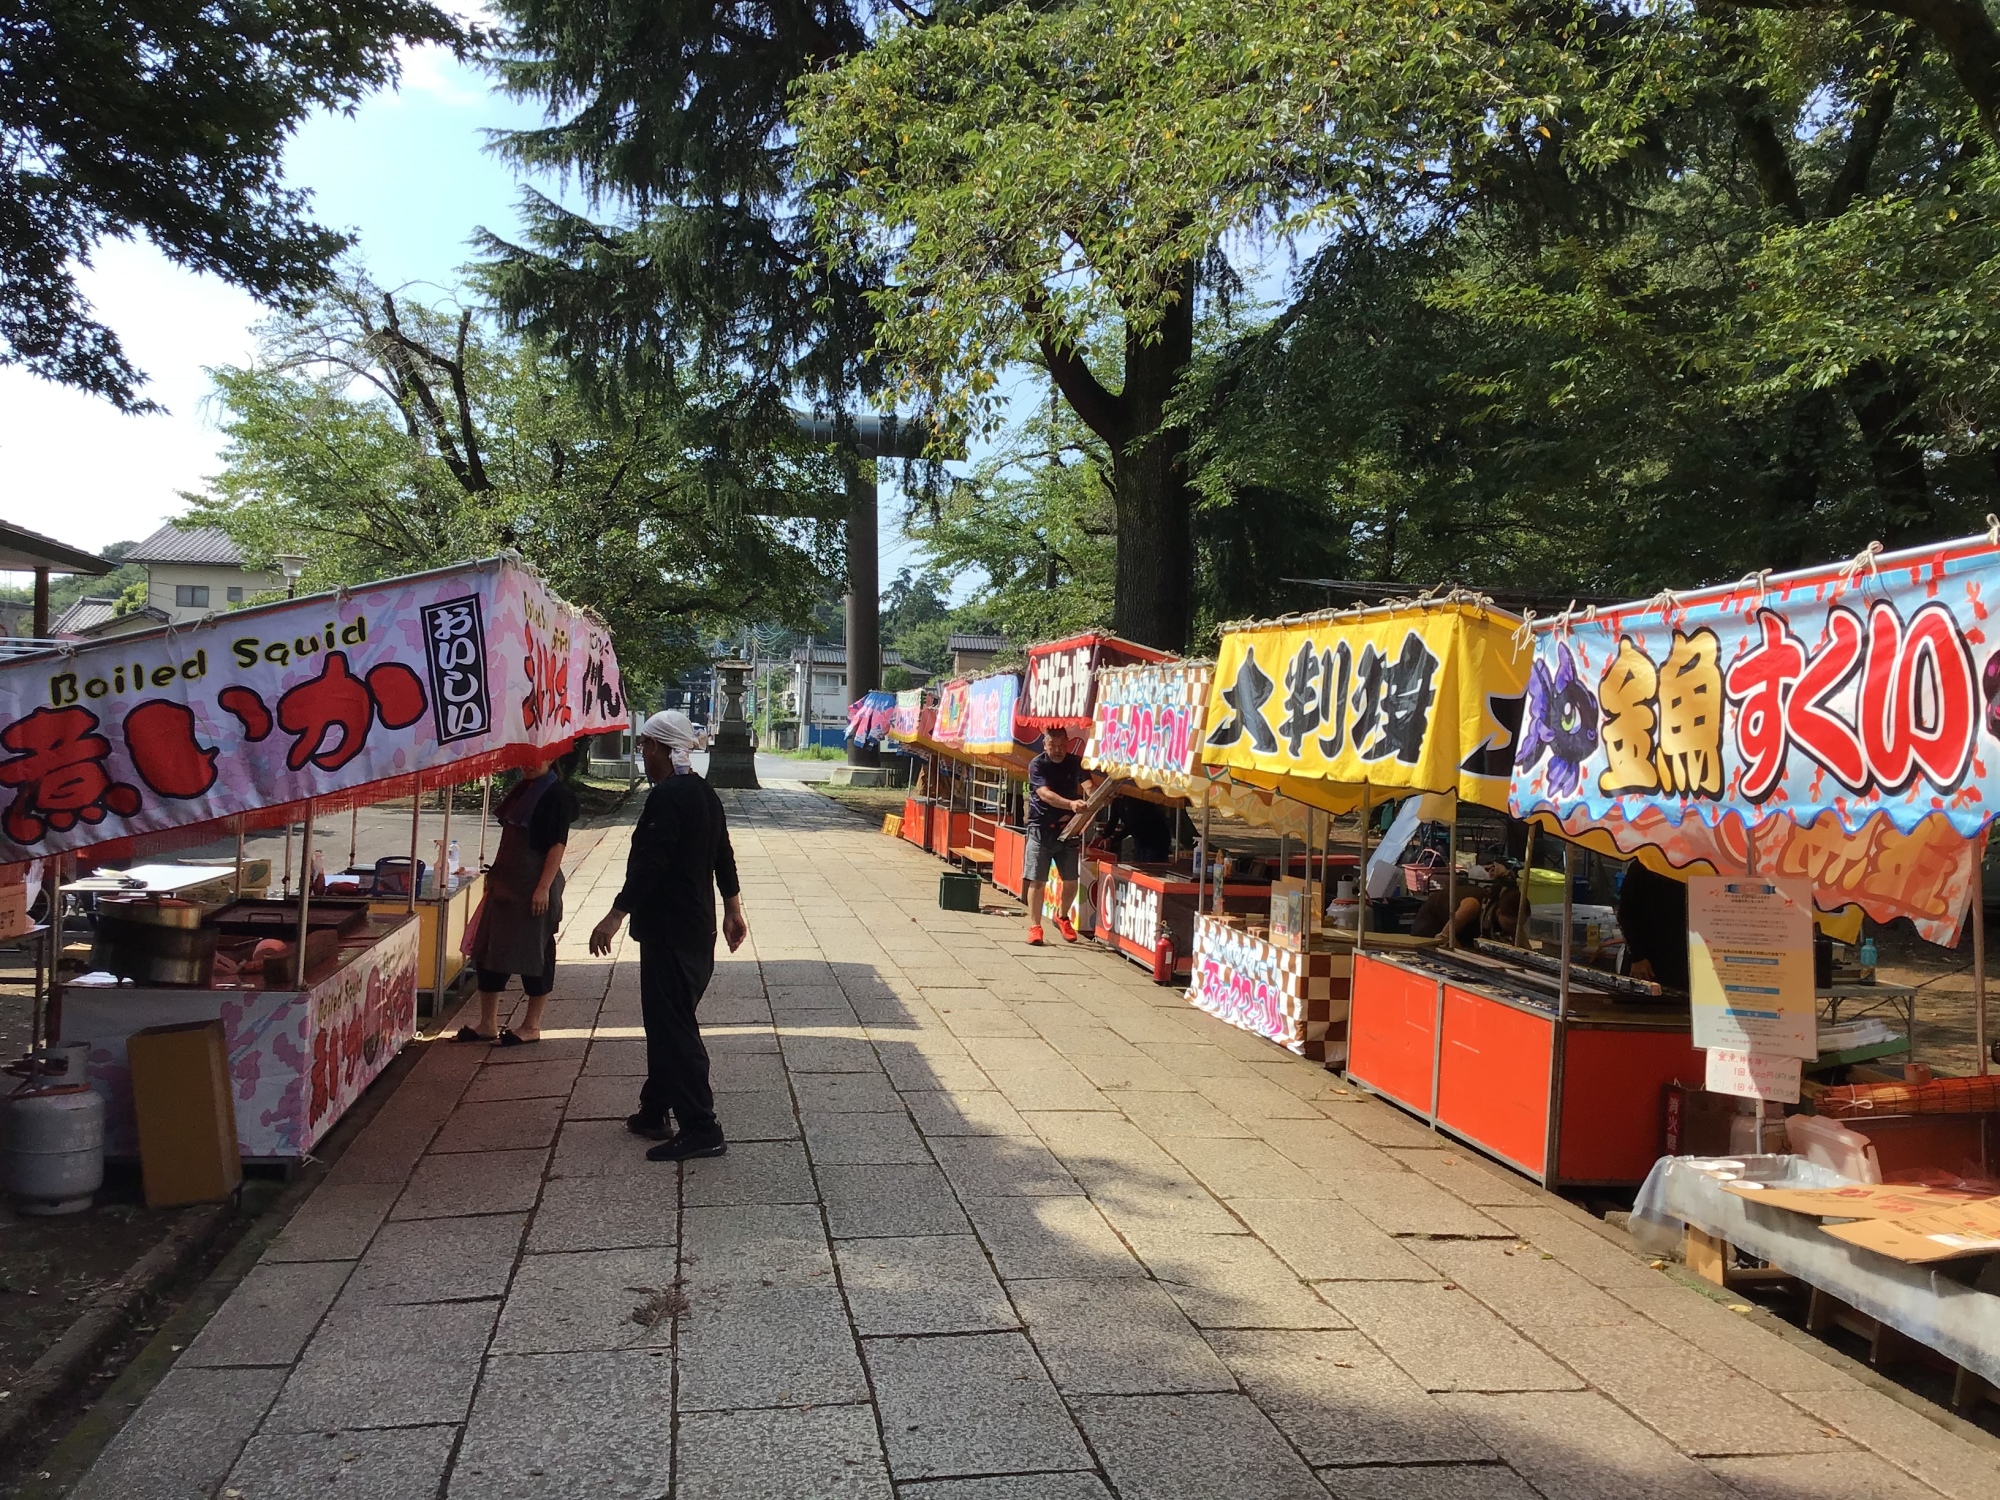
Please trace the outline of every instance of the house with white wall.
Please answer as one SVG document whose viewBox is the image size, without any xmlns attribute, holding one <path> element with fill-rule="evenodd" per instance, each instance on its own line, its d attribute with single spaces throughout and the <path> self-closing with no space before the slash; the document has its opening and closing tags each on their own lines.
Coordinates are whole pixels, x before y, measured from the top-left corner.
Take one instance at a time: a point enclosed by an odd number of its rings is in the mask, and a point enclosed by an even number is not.
<svg viewBox="0 0 2000 1500">
<path fill-rule="evenodd" d="M 227 533 L 213 527 L 180 528 L 170 523 L 157 530 L 122 560 L 148 568 L 147 605 L 174 623 L 182 623 L 237 607 L 265 593 L 284 588 L 284 578 L 277 573 L 247 568 L 240 550 Z"/>
</svg>

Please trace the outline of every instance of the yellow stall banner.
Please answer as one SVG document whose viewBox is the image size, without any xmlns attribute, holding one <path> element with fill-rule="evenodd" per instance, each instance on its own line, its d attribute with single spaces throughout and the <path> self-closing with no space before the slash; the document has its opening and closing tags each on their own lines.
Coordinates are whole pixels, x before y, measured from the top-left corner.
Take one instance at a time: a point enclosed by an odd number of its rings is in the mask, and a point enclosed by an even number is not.
<svg viewBox="0 0 2000 1500">
<path fill-rule="evenodd" d="M 1471 603 L 1451 600 L 1224 628 L 1205 720 L 1201 759 L 1229 769 L 1232 776 L 1340 812 L 1359 804 L 1365 785 L 1375 797 L 1454 792 L 1463 800 L 1504 811 L 1532 653 L 1515 617 Z"/>
</svg>

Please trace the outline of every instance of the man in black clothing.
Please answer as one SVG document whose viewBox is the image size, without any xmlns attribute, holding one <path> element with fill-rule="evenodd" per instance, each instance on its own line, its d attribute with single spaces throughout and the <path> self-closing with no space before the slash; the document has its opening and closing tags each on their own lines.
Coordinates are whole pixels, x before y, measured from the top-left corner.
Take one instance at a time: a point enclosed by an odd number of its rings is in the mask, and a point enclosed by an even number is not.
<svg viewBox="0 0 2000 1500">
<path fill-rule="evenodd" d="M 1072 753 L 1068 733 L 1057 725 L 1044 731 L 1044 751 L 1031 759 L 1028 774 L 1028 803 L 1022 891 L 1027 908 L 1027 941 L 1031 946 L 1043 944 L 1042 909 L 1044 885 L 1050 864 L 1054 863 L 1058 877 L 1056 926 L 1066 941 L 1075 942 L 1078 936 L 1064 909 L 1077 887 L 1079 840 L 1062 840 L 1062 832 L 1074 814 L 1085 806 L 1089 784 L 1080 762 Z"/>
<path fill-rule="evenodd" d="M 649 718 L 640 736 L 647 778 L 654 783 L 632 837 L 625 882 L 610 912 L 591 933 L 591 953 L 605 955 L 628 913 L 639 949 L 642 1016 L 647 1039 L 648 1076 L 627 1128 L 659 1143 L 648 1151 L 649 1160 L 674 1161 L 723 1155 L 727 1146 L 714 1112 L 707 1053 L 700 1034 L 696 1010 L 713 972 L 716 927 L 713 891 L 719 889 L 725 901 L 721 932 L 734 952 L 749 932 L 740 903 L 740 887 L 721 802 L 709 785 L 688 767 L 687 758 L 701 738 L 684 712 L 670 711 Z M 669 1115 L 679 1128 L 670 1134 Z"/>
<path fill-rule="evenodd" d="M 1689 984 L 1687 884 L 1658 874 L 1634 858 L 1627 866 L 1619 891 L 1617 920 L 1625 940 L 1629 974 L 1635 978 L 1652 981 L 1672 990 L 1687 991 Z"/>
</svg>

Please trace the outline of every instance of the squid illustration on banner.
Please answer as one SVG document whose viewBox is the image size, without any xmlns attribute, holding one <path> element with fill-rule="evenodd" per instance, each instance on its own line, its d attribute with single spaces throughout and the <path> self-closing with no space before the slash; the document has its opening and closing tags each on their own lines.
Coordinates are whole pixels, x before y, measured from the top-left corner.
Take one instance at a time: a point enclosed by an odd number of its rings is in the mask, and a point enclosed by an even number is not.
<svg viewBox="0 0 2000 1500">
<path fill-rule="evenodd" d="M 1811 876 L 1822 910 L 1857 903 L 1878 920 L 1907 915 L 1933 941 L 1954 941 L 1970 887 L 1975 844 L 2000 798 L 2000 651 L 1989 637 L 1989 602 L 2000 594 L 2000 546 L 1982 538 L 1890 556 L 1611 609 L 1544 629 L 1538 637 L 1510 797 L 1514 810 L 1627 850 L 1650 845 L 1682 872 L 1699 862 L 1720 870 Z"/>
<path fill-rule="evenodd" d="M 599 622 L 553 595 L 532 571 L 509 560 L 498 560 L 210 617 L 186 626 L 13 659 L 0 668 L 0 864 L 293 804 L 463 761 L 502 758 L 514 747 L 550 746 L 628 727 L 623 686 L 609 634 Z"/>
<path fill-rule="evenodd" d="M 1200 758 L 1257 784 L 1285 783 L 1287 792 L 1341 811 L 1358 801 L 1362 785 L 1389 791 L 1455 792 L 1466 800 L 1504 808 L 1531 652 L 1516 640 L 1518 619 L 1454 600 L 1225 628 L 1210 692 Z"/>
</svg>

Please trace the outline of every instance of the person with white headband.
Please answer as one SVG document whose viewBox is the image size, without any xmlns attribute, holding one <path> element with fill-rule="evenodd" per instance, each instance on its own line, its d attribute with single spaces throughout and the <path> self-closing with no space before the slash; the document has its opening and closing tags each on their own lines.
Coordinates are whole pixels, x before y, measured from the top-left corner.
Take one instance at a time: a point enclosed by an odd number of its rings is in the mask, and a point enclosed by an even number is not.
<svg viewBox="0 0 2000 1500">
<path fill-rule="evenodd" d="M 647 1042 L 648 1075 L 627 1129 L 658 1143 L 646 1153 L 652 1161 L 675 1161 L 723 1155 L 727 1144 L 714 1112 L 708 1055 L 700 1033 L 696 1010 L 713 973 L 716 933 L 714 894 L 719 889 L 725 903 L 721 932 L 733 952 L 748 936 L 736 867 L 721 800 L 689 763 L 692 752 L 706 747 L 706 736 L 683 711 L 669 710 L 649 717 L 639 733 L 646 774 L 654 784 L 632 836 L 625 882 L 609 913 L 590 934 L 591 953 L 605 956 L 628 914 L 639 949 L 642 1016 Z"/>
</svg>

